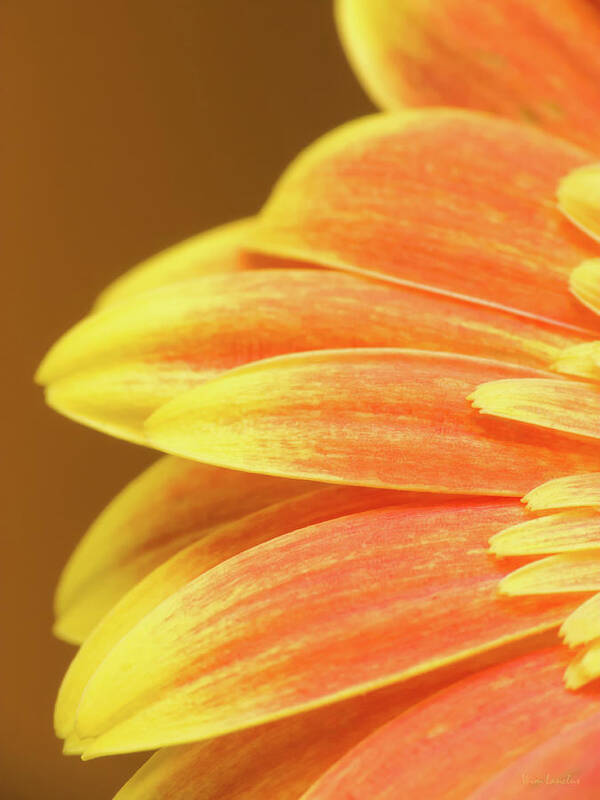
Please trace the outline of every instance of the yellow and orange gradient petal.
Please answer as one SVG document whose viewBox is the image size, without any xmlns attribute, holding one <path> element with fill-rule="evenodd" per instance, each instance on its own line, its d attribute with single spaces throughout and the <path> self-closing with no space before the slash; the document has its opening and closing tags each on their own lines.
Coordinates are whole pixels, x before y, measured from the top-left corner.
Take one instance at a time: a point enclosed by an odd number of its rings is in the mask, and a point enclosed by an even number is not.
<svg viewBox="0 0 600 800">
<path fill-rule="evenodd" d="M 583 150 L 528 127 L 475 112 L 431 109 L 361 120 L 333 133 L 303 154 L 284 175 L 260 216 L 191 241 L 134 270 L 103 294 L 97 310 L 57 343 L 39 370 L 51 404 L 67 415 L 110 433 L 190 459 L 165 458 L 125 491 L 95 523 L 64 573 L 57 601 L 58 633 L 82 646 L 65 679 L 56 709 L 56 724 L 68 751 L 93 756 L 202 741 L 158 754 L 122 792 L 123 798 L 226 796 L 233 788 L 209 770 L 196 784 L 190 777 L 220 757 L 249 779 L 249 798 L 274 785 L 281 796 L 338 797 L 351 785 L 376 798 L 398 790 L 439 798 L 506 792 L 515 769 L 544 766 L 560 747 L 588 754 L 597 741 L 598 691 L 565 692 L 561 680 L 578 689 L 600 675 L 600 591 L 598 403 L 598 236 L 593 145 L 567 101 L 575 69 L 568 46 L 554 68 L 565 84 L 533 112 L 548 129 L 559 130 L 544 113 L 560 103 Z M 577 654 L 535 653 L 460 683 L 371 733 L 405 708 L 412 683 L 413 701 L 453 666 L 506 658 L 506 647 L 539 648 L 540 636 L 558 629 Z M 340 3 L 340 14 L 363 13 L 371 34 L 392 6 L 403 9 L 418 28 L 414 49 L 426 43 L 427 2 Z M 313 726 L 330 725 L 339 709 L 357 728 L 290 769 L 289 748 L 317 737 Z M 539 64 L 556 54 L 547 41 L 556 24 L 543 19 L 537 3 L 526 13 L 538 20 Z M 561 24 L 578 31 L 596 12 L 561 1 Z M 280 753 L 263 782 L 253 766 L 259 746 Z M 508 87 L 519 105 L 545 77 Z M 429 766 L 445 759 L 456 766 L 433 778 Z M 460 13 L 459 1 L 438 4 L 436 14 Z M 471 18 L 486 26 L 493 17 L 482 9 Z M 498 731 L 516 747 L 498 751 Z M 578 57 L 595 68 L 586 44 Z M 597 88 L 586 77 L 582 84 L 592 99 Z M 487 96 L 504 97 L 488 79 Z"/>
<path fill-rule="evenodd" d="M 543 127 L 550 132 L 595 150 L 600 149 L 600 9 L 593 0 L 517 0 L 337 0 L 336 8 L 339 31 L 351 64 L 370 95 L 381 108 L 392 109 L 413 106 L 449 105 L 484 110 Z"/>
</svg>

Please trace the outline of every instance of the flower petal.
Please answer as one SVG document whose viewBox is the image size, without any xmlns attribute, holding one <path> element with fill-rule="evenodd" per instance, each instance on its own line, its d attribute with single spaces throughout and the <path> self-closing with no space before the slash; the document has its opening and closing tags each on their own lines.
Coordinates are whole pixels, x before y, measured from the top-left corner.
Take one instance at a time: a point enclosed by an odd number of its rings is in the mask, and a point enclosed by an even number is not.
<svg viewBox="0 0 600 800">
<path fill-rule="evenodd" d="M 129 299 L 148 290 L 196 277 L 216 273 L 225 272 L 230 273 L 247 268 L 247 256 L 241 248 L 241 244 L 255 223 L 253 217 L 234 222 L 192 237 L 155 255 L 133 268 L 117 279 L 104 290 L 98 299 L 97 305 L 102 308 Z"/>
<path fill-rule="evenodd" d="M 164 749 L 155 754 L 132 778 L 114 800 L 144 800 L 164 798 L 171 800 L 223 800 L 243 793 L 244 800 L 263 800 L 273 798 L 294 800 L 351 748 L 374 730 L 435 690 L 489 664 L 491 658 L 513 658 L 525 647 L 540 647 L 540 637 L 532 637 L 519 644 L 497 650 L 407 681 L 295 716 L 218 738 L 189 745 Z"/>
<path fill-rule="evenodd" d="M 88 683 L 77 711 L 76 733 L 85 743 L 84 757 L 155 747 L 212 737 L 336 701 L 425 672 L 504 643 L 552 628 L 574 607 L 570 598 L 524 599 L 507 603 L 495 594 L 501 569 L 480 544 L 495 530 L 524 513 L 515 501 L 487 501 L 479 505 L 436 509 L 387 508 L 352 515 L 281 536 L 234 557 L 190 583 L 141 620 L 106 656 Z"/>
<path fill-rule="evenodd" d="M 534 123 L 566 138 L 598 149 L 597 132 L 600 128 L 600 14 L 594 4 L 581 0 L 553 0 L 551 10 L 545 0 L 496 0 L 492 3 L 479 0 L 337 0 L 338 27 L 351 63 L 371 96 L 383 108 L 398 108 L 404 105 L 443 105 L 478 108 Z"/>
<path fill-rule="evenodd" d="M 600 515 L 594 510 L 582 509 L 574 511 L 568 511 L 525 521 L 502 531 L 490 538 L 490 550 L 496 555 L 502 556 L 517 555 L 529 555 L 600 548 Z"/>
<path fill-rule="evenodd" d="M 584 231 L 600 241 L 600 164 L 593 164 L 578 168 L 562 179 L 559 185 L 558 194 L 559 208 L 570 220 Z"/>
<path fill-rule="evenodd" d="M 572 292 L 581 302 L 595 313 L 600 315 L 600 258 L 587 259 L 574 269 L 570 277 L 570 287 Z"/>
<path fill-rule="evenodd" d="M 560 634 L 563 637 L 566 644 L 572 647 L 589 642 L 596 638 L 600 638 L 600 593 L 590 598 L 574 610 L 565 621 L 561 627 Z"/>
<path fill-rule="evenodd" d="M 550 509 L 596 506 L 600 506 L 600 473 L 587 473 L 589 474 L 572 475 L 550 481 L 530 491 L 523 499 L 530 511 L 540 511 Z"/>
<path fill-rule="evenodd" d="M 317 484 L 314 490 L 284 499 L 233 520 L 194 531 L 186 530 L 184 540 L 193 541 L 159 566 L 133 587 L 101 620 L 82 645 L 63 680 L 55 710 L 55 729 L 62 738 L 70 736 L 73 730 L 77 706 L 86 684 L 102 660 L 117 642 L 146 615 L 171 595 L 202 574 L 233 556 L 260 543 L 302 527 L 353 513 L 393 504 L 412 506 L 422 504 L 441 505 L 444 499 L 432 494 L 418 495 L 411 493 L 353 487 L 326 486 Z M 113 570 L 126 570 L 125 580 L 131 580 L 130 563 L 114 563 Z M 77 617 L 92 618 L 98 614 L 98 608 L 80 609 Z M 165 550 L 177 549 L 178 543 L 163 542 L 162 555 L 166 558 Z M 90 603 L 89 596 L 75 604 Z M 116 577 L 111 573 L 111 582 L 116 583 Z M 71 617 L 77 612 L 72 607 Z"/>
<path fill-rule="evenodd" d="M 427 109 L 366 118 L 348 124 L 324 137 L 302 154 L 283 175 L 248 238 L 248 246 L 265 253 L 301 259 L 342 269 L 380 275 L 397 282 L 418 284 L 567 323 L 599 330 L 599 320 L 578 305 L 567 291 L 569 273 L 583 260 L 597 255 L 597 244 L 572 226 L 557 209 L 555 197 L 558 181 L 570 170 L 592 160 L 593 156 L 532 128 L 483 114 L 453 109 Z"/>
<path fill-rule="evenodd" d="M 470 397 L 473 404 L 481 413 L 526 423 L 532 425 L 595 439 L 600 438 L 600 427 L 598 423 L 600 412 L 600 386 L 571 381 L 543 379 L 507 379 L 480 384 Z"/>
<path fill-rule="evenodd" d="M 161 459 L 125 488 L 100 515 L 80 542 L 62 573 L 55 600 L 56 623 L 55 630 L 60 637 L 72 642 L 80 642 L 115 602 L 127 591 L 162 562 L 215 527 L 269 505 L 310 491 L 319 485 L 221 469 L 175 458 L 167 457 Z"/>
<path fill-rule="evenodd" d="M 541 744 L 561 734 L 565 726 L 589 719 L 600 711 L 599 693 L 567 693 L 562 684 L 562 661 L 560 652 L 551 650 L 531 654 L 466 678 L 419 704 L 378 730 L 341 759 L 312 789 L 303 796 L 303 800 L 335 800 L 348 796 L 380 800 L 399 797 L 432 798 L 436 800 L 456 800 L 467 797 L 509 765 Z M 495 793 L 487 793 L 484 798 L 497 798 Z"/>
<path fill-rule="evenodd" d="M 565 672 L 565 680 L 566 686 L 570 689 L 579 689 L 590 682 L 600 678 L 600 639 L 597 639 L 585 647 L 569 664 Z"/>
<path fill-rule="evenodd" d="M 45 358 L 37 374 L 40 381 L 50 385 L 47 402 L 67 415 L 138 442 L 144 440 L 141 430 L 142 421 L 162 403 L 220 373 L 244 363 L 281 354 L 338 347 L 411 346 L 491 357 L 531 366 L 548 366 L 567 348 L 582 344 L 582 338 L 539 320 L 521 318 L 499 310 L 476 306 L 454 298 L 323 270 L 267 269 L 239 273 L 234 283 L 228 274 L 180 283 L 125 300 L 104 312 L 88 316 L 60 339 Z"/>
<path fill-rule="evenodd" d="M 513 596 L 536 594 L 546 594 L 600 591 L 600 553 L 593 551 L 583 551 L 550 556 L 525 565 L 512 572 L 501 581 L 499 589 L 502 593 Z"/>
<path fill-rule="evenodd" d="M 597 447 L 562 435 L 487 419 L 471 409 L 465 399 L 485 378 L 527 376 L 525 368 L 462 356 L 393 349 L 326 351 L 276 358 L 241 367 L 166 404 L 147 421 L 148 439 L 155 447 L 187 457 L 234 468 L 291 477 L 421 491 L 521 495 L 548 478 L 592 469 L 599 464 Z"/>
<path fill-rule="evenodd" d="M 544 800 L 562 800 L 571 789 L 576 794 L 577 800 L 596 800 L 600 783 L 600 761 L 597 756 L 600 749 L 600 714 L 596 712 L 592 718 L 567 726 L 531 752 L 527 753 L 469 796 L 468 800 L 519 800 L 531 797 L 533 791 L 543 791 Z"/>
</svg>

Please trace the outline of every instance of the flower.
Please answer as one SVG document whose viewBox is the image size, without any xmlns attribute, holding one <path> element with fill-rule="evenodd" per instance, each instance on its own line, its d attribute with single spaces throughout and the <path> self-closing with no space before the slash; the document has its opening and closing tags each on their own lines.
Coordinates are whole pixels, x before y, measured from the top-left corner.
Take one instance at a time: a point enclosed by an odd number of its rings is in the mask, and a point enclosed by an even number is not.
<svg viewBox="0 0 600 800">
<path fill-rule="evenodd" d="M 600 52 L 556 62 L 553 81 L 533 69 L 557 48 L 554 21 L 509 0 L 484 10 L 470 2 L 393 2 L 338 2 L 338 18 L 352 59 L 377 98 L 429 103 L 494 98 L 485 108 L 514 116 L 525 102 L 543 128 L 473 110 L 426 108 L 379 114 L 344 126 L 310 147 L 287 169 L 260 215 L 191 240 L 141 265 L 103 293 L 95 310 L 54 345 L 38 372 L 50 404 L 69 416 L 112 434 L 169 453 L 119 495 L 88 531 L 64 572 L 57 595 L 57 634 L 81 646 L 60 688 L 55 725 L 67 752 L 93 756 L 163 747 L 118 794 L 122 798 L 235 796 L 242 786 L 247 797 L 516 797 L 541 775 L 562 787 L 567 773 L 587 791 L 597 783 L 600 695 L 594 681 L 600 671 L 600 483 L 598 438 L 600 177 L 587 121 L 600 111 L 587 80 Z M 510 15 L 515 46 L 497 30 L 485 59 L 464 42 L 483 25 L 499 24 L 500 6 L 523 11 Z M 588 3 L 563 2 L 566 31 L 597 23 Z M 514 70 L 528 36 L 537 46 L 530 71 Z M 540 111 L 561 100 L 568 111 L 561 118 Z M 590 109 L 575 102 L 581 86 L 589 88 Z M 575 655 L 553 641 L 558 626 Z"/>
</svg>

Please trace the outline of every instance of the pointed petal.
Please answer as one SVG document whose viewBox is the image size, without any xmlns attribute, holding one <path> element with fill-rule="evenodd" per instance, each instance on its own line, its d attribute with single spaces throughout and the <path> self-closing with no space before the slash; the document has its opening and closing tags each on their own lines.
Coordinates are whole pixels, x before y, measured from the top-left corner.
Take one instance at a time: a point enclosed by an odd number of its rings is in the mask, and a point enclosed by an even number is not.
<svg viewBox="0 0 600 800">
<path fill-rule="evenodd" d="M 481 384 L 470 397 L 474 407 L 479 409 L 481 413 L 526 423 L 544 428 L 596 439 L 600 438 L 600 429 L 598 422 L 600 411 L 600 386 L 571 381 L 542 379 L 508 379 Z"/>
<path fill-rule="evenodd" d="M 523 426 L 509 425 L 477 415 L 465 399 L 485 377 L 526 376 L 525 369 L 490 361 L 445 354 L 400 350 L 362 350 L 327 351 L 277 358 L 242 367 L 166 404 L 147 421 L 148 438 L 154 446 L 187 457 L 234 468 L 300 478 L 422 491 L 520 495 L 550 477 L 590 470 L 598 464 L 597 448 L 585 442 Z"/>
<path fill-rule="evenodd" d="M 523 500 L 531 511 L 538 511 L 551 509 L 592 506 L 600 506 L 600 473 L 587 473 L 589 474 L 572 475 L 550 481 L 534 489 L 525 496 Z"/>
<path fill-rule="evenodd" d="M 581 302 L 595 313 L 600 315 L 600 258 L 594 259 L 587 259 L 574 269 L 570 277 L 570 287 L 572 292 Z"/>
<path fill-rule="evenodd" d="M 596 381 L 600 381 L 600 368 L 598 365 L 598 358 L 600 351 L 598 340 L 565 348 L 558 356 L 555 361 L 551 366 L 551 370 L 571 376 L 581 377 Z"/>
<path fill-rule="evenodd" d="M 596 638 L 600 638 L 600 593 L 590 598 L 574 610 L 565 621 L 561 627 L 560 634 L 563 637 L 566 644 L 572 647 L 586 643 Z"/>
<path fill-rule="evenodd" d="M 50 351 L 38 371 L 38 381 L 51 384 L 47 394 L 48 402 L 59 411 L 110 433 L 143 442 L 141 427 L 144 419 L 162 403 L 216 375 L 241 364 L 281 354 L 338 347 L 407 346 L 492 357 L 529 366 L 547 367 L 564 349 L 581 343 L 581 338 L 538 320 L 525 319 L 494 309 L 474 306 L 459 299 L 403 287 L 392 286 L 326 270 L 262 269 L 239 274 L 234 283 L 228 274 L 184 282 L 125 300 L 108 310 L 87 317 L 61 338 Z"/>
<path fill-rule="evenodd" d="M 501 569 L 481 544 L 491 532 L 523 512 L 515 501 L 489 502 L 476 506 L 442 509 L 389 508 L 361 513 L 296 531 L 242 553 L 199 577 L 160 605 L 115 645 L 88 682 L 77 711 L 76 733 L 83 739 L 96 739 L 85 749 L 85 757 L 148 748 L 212 737 L 336 701 L 428 671 L 460 659 L 553 627 L 574 606 L 569 598 L 503 602 L 495 592 Z"/>
<path fill-rule="evenodd" d="M 77 706 L 86 684 L 98 666 L 114 645 L 148 613 L 192 580 L 233 556 L 260 543 L 302 527 L 357 512 L 393 504 L 413 506 L 419 504 L 441 505 L 444 500 L 435 495 L 421 495 L 355 487 L 321 486 L 312 491 L 285 499 L 231 521 L 194 531 L 185 530 L 185 538 L 198 540 L 176 553 L 134 586 L 102 619 L 83 644 L 69 668 L 61 686 L 55 710 L 55 727 L 58 735 L 64 738 L 73 731 Z M 99 612 L 95 606 L 88 609 L 71 608 L 70 617 L 94 618 Z M 126 569 L 125 580 L 130 579 L 130 562 L 113 565 L 112 570 Z M 75 606 L 90 602 L 89 596 L 77 600 Z M 116 576 L 110 574 L 111 582 L 116 583 Z M 163 542 L 162 554 L 164 558 L 166 548 Z"/>
<path fill-rule="evenodd" d="M 392 286 L 330 271 L 293 269 L 251 271 L 238 275 L 233 283 L 230 276 L 217 276 L 180 283 L 124 302 L 106 312 L 87 317 L 55 343 L 38 370 L 38 381 L 47 384 L 79 372 L 131 361 L 197 371 L 199 381 L 247 362 L 292 352 L 340 347 L 407 346 L 477 355 L 533 366 L 547 366 L 566 347 L 581 344 L 581 339 L 572 333 L 535 319 L 525 319 L 494 309 L 474 306 L 459 299 L 405 287 Z"/>
<path fill-rule="evenodd" d="M 569 725 L 531 752 L 524 755 L 471 795 L 467 800 L 518 800 L 531 797 L 534 791 L 543 792 L 543 800 L 563 800 L 567 793 L 573 792 L 578 800 L 596 800 L 600 783 L 600 760 L 597 755 L 600 750 L 600 714 L 596 712 L 592 718 Z"/>
<path fill-rule="evenodd" d="M 131 298 L 148 290 L 197 277 L 220 272 L 230 273 L 245 269 L 248 265 L 248 258 L 241 246 L 243 241 L 255 223 L 253 217 L 228 224 L 192 237 L 155 255 L 133 268 L 117 279 L 102 292 L 97 302 L 98 307 L 103 308 Z"/>
<path fill-rule="evenodd" d="M 485 656 L 480 656 L 389 687 L 295 716 L 211 740 L 190 745 L 164 749 L 155 754 L 132 778 L 114 800 L 143 800 L 168 798 L 172 800 L 223 800 L 243 793 L 244 800 L 264 800 L 270 798 L 295 800 L 336 761 L 368 734 L 429 694 L 443 686 L 489 664 L 491 657 L 506 660 L 523 652 L 523 648 L 542 647 L 541 637 L 527 639 L 517 647 L 500 648 Z"/>
<path fill-rule="evenodd" d="M 499 556 L 528 555 L 595 549 L 600 549 L 600 515 L 594 510 L 576 510 L 551 515 L 523 522 L 502 531 L 490 538 L 490 551 Z"/>
<path fill-rule="evenodd" d="M 565 672 L 565 682 L 567 687 L 574 690 L 600 678 L 600 639 L 597 639 L 582 650 L 569 664 Z"/>
<path fill-rule="evenodd" d="M 154 464 L 121 492 L 95 521 L 77 547 L 63 571 L 56 594 L 55 609 L 57 620 L 55 630 L 59 636 L 73 642 L 81 642 L 98 621 L 123 594 L 161 563 L 217 525 L 222 524 L 284 499 L 310 491 L 315 485 L 300 481 L 286 481 L 271 477 L 225 470 L 167 456 Z"/>
<path fill-rule="evenodd" d="M 520 757 L 561 732 L 567 726 L 590 718 L 600 711 L 599 693 L 568 693 L 562 683 L 563 665 L 560 652 L 551 650 L 534 653 L 468 677 L 420 703 L 374 733 L 346 755 L 304 796 L 302 800 L 335 800 L 349 796 L 379 800 L 391 800 L 398 797 L 433 798 L 437 800 L 461 800 Z M 483 795 L 495 800 L 496 794 Z"/>
<path fill-rule="evenodd" d="M 577 169 L 567 175 L 559 184 L 558 195 L 559 207 L 564 214 L 576 225 L 591 236 L 600 241 L 600 164 L 591 164 Z"/>
<path fill-rule="evenodd" d="M 597 245 L 568 222 L 556 207 L 555 193 L 559 179 L 572 169 L 592 160 L 590 155 L 534 129 L 482 114 L 452 109 L 431 109 L 370 117 L 347 124 L 312 145 L 284 173 L 248 238 L 249 247 L 274 255 L 299 258 L 327 266 L 385 276 L 390 280 L 422 285 L 571 324 L 599 329 L 599 320 L 578 306 L 567 290 L 569 273 L 578 263 L 597 254 Z"/>
<path fill-rule="evenodd" d="M 513 596 L 535 594 L 545 594 L 600 591 L 600 554 L 596 551 L 585 551 L 557 555 L 535 561 L 523 566 L 506 576 L 500 583 L 500 592 Z"/>
<path fill-rule="evenodd" d="M 597 131 L 600 127 L 600 14 L 596 6 L 584 0 L 553 0 L 551 14 L 546 0 L 496 0 L 492 3 L 475 0 L 337 0 L 338 27 L 350 61 L 371 97 L 382 107 L 395 109 L 408 105 L 442 105 L 478 108 L 537 124 L 568 139 L 598 149 Z"/>
</svg>

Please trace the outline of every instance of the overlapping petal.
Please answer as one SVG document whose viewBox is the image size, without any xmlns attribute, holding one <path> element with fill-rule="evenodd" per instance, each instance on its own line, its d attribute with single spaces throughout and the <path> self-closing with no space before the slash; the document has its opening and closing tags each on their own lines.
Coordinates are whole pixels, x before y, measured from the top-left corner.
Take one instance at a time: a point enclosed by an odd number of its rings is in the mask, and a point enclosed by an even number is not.
<svg viewBox="0 0 600 800">
<path fill-rule="evenodd" d="M 559 185 L 558 194 L 559 206 L 565 215 L 575 224 L 591 236 L 600 239 L 600 164 L 596 163 L 579 168 L 565 176 Z"/>
<path fill-rule="evenodd" d="M 518 796 L 523 771 L 535 777 L 533 769 L 548 765 L 548 753 L 562 750 L 562 757 L 550 768 L 560 770 L 564 767 L 593 776 L 598 764 L 592 745 L 597 739 L 600 697 L 597 690 L 584 694 L 565 693 L 561 679 L 562 659 L 555 649 L 531 654 L 467 678 L 414 707 L 373 734 L 341 760 L 303 797 L 307 800 L 335 800 L 348 796 L 376 800 L 391 800 L 398 797 L 420 797 L 441 800 L 460 800 Z M 584 797 L 592 798 L 590 786 L 583 785 Z M 590 728 L 573 728 L 588 721 Z"/>
<path fill-rule="evenodd" d="M 236 369 L 166 404 L 147 421 L 148 440 L 158 448 L 186 457 L 233 468 L 299 478 L 422 491 L 520 495 L 547 479 L 591 470 L 599 465 L 596 446 L 556 432 L 498 422 L 480 415 L 465 401 L 478 384 L 494 378 L 536 377 L 535 372 L 504 363 L 455 355 L 391 349 L 326 351 L 274 358 Z"/>
<path fill-rule="evenodd" d="M 243 248 L 243 241 L 254 224 L 254 218 L 240 220 L 194 236 L 155 255 L 135 267 L 117 279 L 104 290 L 98 299 L 97 306 L 103 308 L 133 297 L 146 291 L 193 278 L 218 273 L 233 273 L 250 268 L 256 262 Z M 267 266 L 267 262 L 262 262 L 262 266 Z"/>
<path fill-rule="evenodd" d="M 420 284 L 574 325 L 599 329 L 598 319 L 584 310 L 568 292 L 568 275 L 583 260 L 597 255 L 597 245 L 571 225 L 557 210 L 555 198 L 557 183 L 568 171 L 593 159 L 589 154 L 536 130 L 487 115 L 452 109 L 425 109 L 371 117 L 348 124 L 324 137 L 302 154 L 283 175 L 248 238 L 248 245 L 264 253 L 298 258 L 341 269 L 385 276 L 390 280 Z"/>
<path fill-rule="evenodd" d="M 103 659 L 86 686 L 77 710 L 76 730 L 86 757 L 198 740 L 259 724 L 383 686 L 554 627 L 574 608 L 572 598 L 501 601 L 495 589 L 503 568 L 480 545 L 494 529 L 523 517 L 522 507 L 513 501 L 487 501 L 450 508 L 380 509 L 344 517 L 287 534 L 237 555 L 186 585 L 141 620 Z"/>
<path fill-rule="evenodd" d="M 333 271 L 298 269 L 255 269 L 238 274 L 233 282 L 229 273 L 186 281 L 126 299 L 105 311 L 89 316 L 56 342 L 39 369 L 38 380 L 48 385 L 48 402 L 66 414 L 134 441 L 143 441 L 142 422 L 163 403 L 221 373 L 245 363 L 285 353 L 341 347 L 412 346 L 430 350 L 450 351 L 496 358 L 530 366 L 548 367 L 564 350 L 587 343 L 589 338 L 536 319 L 529 319 L 426 291 L 395 286 Z"/>
<path fill-rule="evenodd" d="M 267 476 L 225 470 L 167 456 L 157 462 L 123 490 L 94 522 L 72 555 L 61 576 L 55 599 L 56 633 L 69 641 L 80 642 L 116 601 L 146 575 L 181 549 L 218 526 L 267 506 L 310 491 L 319 486 L 300 481 L 287 481 Z"/>
<path fill-rule="evenodd" d="M 150 759 L 123 788 L 115 800 L 221 800 L 227 798 L 297 800 L 319 777 L 351 748 L 376 729 L 435 690 L 478 669 L 482 669 L 499 659 L 514 658 L 527 647 L 542 646 L 547 634 L 528 639 L 394 685 L 292 717 L 204 742 L 161 750 Z"/>
<path fill-rule="evenodd" d="M 600 10 L 594 2 L 580 0 L 495 0 L 489 3 L 478 0 L 337 0 L 338 26 L 351 63 L 372 98 L 383 108 L 397 108 L 406 105 L 449 105 L 486 110 L 536 124 L 565 138 L 600 150 Z"/>
<path fill-rule="evenodd" d="M 256 545 L 299 528 L 358 512 L 392 504 L 413 506 L 442 504 L 443 500 L 431 494 L 418 495 L 412 493 L 350 487 L 325 486 L 317 484 L 301 493 L 293 487 L 294 481 L 280 481 L 282 491 L 290 483 L 289 496 L 244 516 L 242 504 L 234 507 L 237 518 L 220 524 L 183 531 L 172 529 L 167 541 L 163 540 L 162 555 L 164 562 L 133 586 L 99 623 L 86 639 L 66 675 L 60 690 L 55 713 L 55 729 L 64 739 L 73 731 L 76 708 L 85 685 L 98 665 L 114 645 L 149 612 L 188 583 L 229 558 Z M 94 620 L 102 611 L 94 595 L 78 596 L 71 606 L 69 618 Z M 120 559 L 115 558 L 109 574 L 113 583 L 117 582 L 114 572 L 125 572 L 121 584 L 131 579 L 130 565 L 115 548 Z M 155 545 L 156 529 L 148 528 L 146 544 Z M 138 545 L 136 565 L 140 574 L 149 567 L 149 559 L 140 565 Z M 183 543 L 190 540 L 194 542 L 179 550 Z M 152 555 L 155 559 L 159 554 L 154 546 Z M 166 558 L 169 551 L 178 551 L 170 558 Z"/>
</svg>

